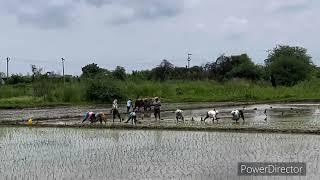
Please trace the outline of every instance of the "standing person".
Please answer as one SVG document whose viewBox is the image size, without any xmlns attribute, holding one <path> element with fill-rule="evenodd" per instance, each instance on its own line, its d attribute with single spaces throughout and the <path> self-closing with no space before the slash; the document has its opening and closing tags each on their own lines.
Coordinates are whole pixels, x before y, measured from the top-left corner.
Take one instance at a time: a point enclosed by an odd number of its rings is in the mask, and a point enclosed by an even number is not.
<svg viewBox="0 0 320 180">
<path fill-rule="evenodd" d="M 122 120 L 118 109 L 118 105 L 117 100 L 116 98 L 113 102 L 112 107 L 112 111 L 111 109 L 113 117 L 113 123 L 115 118 L 117 115 L 120 120 L 121 123 Z"/>
<path fill-rule="evenodd" d="M 154 109 L 154 113 L 155 119 L 156 121 L 158 116 L 160 121 L 161 120 L 160 111 L 161 103 L 158 97 L 155 97 L 155 101 L 153 103 Z"/>
<path fill-rule="evenodd" d="M 127 102 L 127 112 L 128 114 L 130 110 L 132 106 L 133 106 L 132 101 L 130 98 Z"/>
</svg>

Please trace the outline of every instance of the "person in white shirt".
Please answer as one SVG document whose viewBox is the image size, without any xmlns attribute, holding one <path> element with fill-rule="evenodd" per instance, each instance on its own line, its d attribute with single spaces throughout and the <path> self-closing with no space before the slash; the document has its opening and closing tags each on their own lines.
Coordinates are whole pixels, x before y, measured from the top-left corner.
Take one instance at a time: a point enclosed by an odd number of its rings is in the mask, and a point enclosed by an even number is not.
<svg viewBox="0 0 320 180">
<path fill-rule="evenodd" d="M 212 118 L 212 122 L 214 122 L 214 120 L 217 120 L 217 122 L 219 118 L 216 116 L 220 113 L 216 110 L 214 109 L 209 111 L 208 110 L 206 117 L 202 120 L 200 121 L 204 121 L 208 118 Z"/>
<path fill-rule="evenodd" d="M 127 113 L 129 113 L 131 108 L 133 105 L 132 104 L 132 100 L 130 98 L 127 102 Z"/>
<path fill-rule="evenodd" d="M 117 100 L 116 98 L 113 102 L 112 107 L 112 111 L 111 109 L 113 117 L 113 123 L 115 118 L 117 115 L 120 120 L 121 123 L 122 120 L 120 114 L 118 110 L 118 105 Z"/>
<path fill-rule="evenodd" d="M 179 119 L 182 119 L 184 121 L 183 111 L 179 109 L 178 108 L 175 112 L 176 118 L 177 123 Z"/>
<path fill-rule="evenodd" d="M 137 121 L 136 117 L 137 118 L 136 112 L 134 111 L 130 113 L 127 121 L 124 122 L 127 123 L 131 120 L 132 124 L 135 125 Z"/>
<path fill-rule="evenodd" d="M 237 122 L 241 117 L 243 120 L 244 121 L 245 120 L 243 111 L 241 110 L 234 110 L 231 112 L 232 118 L 232 119 L 236 121 Z"/>
</svg>

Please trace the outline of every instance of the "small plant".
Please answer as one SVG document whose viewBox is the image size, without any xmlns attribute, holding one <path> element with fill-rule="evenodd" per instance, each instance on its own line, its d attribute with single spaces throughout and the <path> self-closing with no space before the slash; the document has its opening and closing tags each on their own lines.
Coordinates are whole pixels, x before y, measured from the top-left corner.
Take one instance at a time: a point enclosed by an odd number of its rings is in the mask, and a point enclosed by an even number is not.
<svg viewBox="0 0 320 180">
<path fill-rule="evenodd" d="M 178 87 L 177 89 L 176 87 L 176 95 L 183 95 L 184 93 L 182 88 Z"/>
</svg>

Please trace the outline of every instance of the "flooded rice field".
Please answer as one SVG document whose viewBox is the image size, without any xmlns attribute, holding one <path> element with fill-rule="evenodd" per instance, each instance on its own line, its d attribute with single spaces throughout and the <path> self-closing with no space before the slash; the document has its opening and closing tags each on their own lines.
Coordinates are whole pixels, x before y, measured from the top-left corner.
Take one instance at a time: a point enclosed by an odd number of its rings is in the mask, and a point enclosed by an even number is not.
<svg viewBox="0 0 320 180">
<path fill-rule="evenodd" d="M 320 134 L 320 114 L 319 103 L 273 104 L 244 105 L 242 104 L 213 104 L 206 103 L 201 105 L 197 104 L 163 104 L 161 116 L 162 120 L 158 121 L 154 120 L 152 112 L 138 113 L 138 117 L 139 123 L 134 127 L 138 129 L 146 129 L 150 128 L 163 129 L 202 130 L 243 130 L 250 131 L 255 130 L 259 132 L 265 131 L 268 132 L 284 132 L 315 133 Z M 125 128 L 132 127 L 132 125 L 121 122 L 117 118 L 114 124 L 108 114 L 108 123 L 100 125 L 96 122 L 94 126 L 88 122 L 82 123 L 83 114 L 88 111 L 103 112 L 110 114 L 110 109 L 106 108 L 89 108 L 83 107 L 81 108 L 73 107 L 71 108 L 30 109 L 16 110 L 0 110 L 0 124 L 6 125 L 19 124 L 26 124 L 28 118 L 32 117 L 34 120 L 34 125 L 56 127 L 54 126 L 95 127 L 100 127 L 108 128 L 112 127 Z M 219 111 L 219 121 L 212 122 L 209 118 L 205 123 L 200 120 L 205 117 L 206 113 L 214 108 Z M 245 122 L 241 119 L 237 122 L 233 121 L 230 112 L 234 109 L 244 110 Z M 184 111 L 185 121 L 176 122 L 173 111 L 178 108 Z M 120 109 L 123 119 L 128 119 L 124 109 Z"/>
<path fill-rule="evenodd" d="M 316 135 L 296 134 L 238 133 L 225 132 L 167 131 L 156 131 L 95 129 L 55 128 L 11 127 L 0 127 L 0 179 L 132 179 L 317 179 L 320 175 L 319 167 L 320 163 L 320 136 Z M 307 177 L 237 177 L 237 162 L 307 162 Z"/>
</svg>

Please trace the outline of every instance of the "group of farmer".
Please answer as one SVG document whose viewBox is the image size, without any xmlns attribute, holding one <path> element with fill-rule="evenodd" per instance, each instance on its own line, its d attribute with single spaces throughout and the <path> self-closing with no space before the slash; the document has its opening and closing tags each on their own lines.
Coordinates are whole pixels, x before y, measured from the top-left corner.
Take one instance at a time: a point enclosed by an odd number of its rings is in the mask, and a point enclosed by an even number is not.
<svg viewBox="0 0 320 180">
<path fill-rule="evenodd" d="M 124 122 L 127 123 L 131 120 L 132 124 L 136 124 L 137 120 L 137 113 L 141 112 L 141 106 L 136 104 L 140 104 L 136 102 L 134 106 L 133 103 L 132 99 L 129 99 L 126 104 L 128 118 L 127 121 Z M 106 114 L 101 112 L 97 113 L 89 112 L 88 111 L 85 115 L 83 120 L 82 123 L 88 120 L 92 123 L 95 122 L 100 121 L 101 124 L 103 120 L 104 121 L 106 122 Z M 161 119 L 160 112 L 161 103 L 158 97 L 155 97 L 150 107 L 152 106 L 153 108 L 155 119 Z M 117 116 L 119 119 L 121 123 L 123 119 L 121 117 L 118 106 L 118 102 L 117 99 L 115 99 L 112 104 L 111 112 L 112 116 L 113 123 Z M 138 99 L 137 99 L 137 101 L 143 101 Z M 145 111 L 148 108 L 144 108 Z"/>
</svg>

